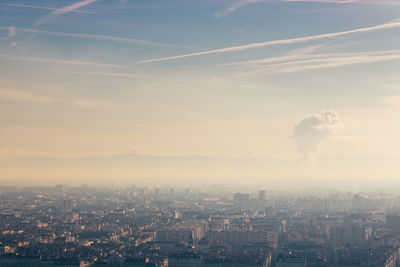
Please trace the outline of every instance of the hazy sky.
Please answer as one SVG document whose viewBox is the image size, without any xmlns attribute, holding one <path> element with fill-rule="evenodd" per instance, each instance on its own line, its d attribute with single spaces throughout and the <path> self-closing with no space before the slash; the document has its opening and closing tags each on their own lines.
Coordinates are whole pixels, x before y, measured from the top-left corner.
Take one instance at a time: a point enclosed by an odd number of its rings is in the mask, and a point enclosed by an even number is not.
<svg viewBox="0 0 400 267">
<path fill-rule="evenodd" d="M 139 183 L 157 183 L 182 182 L 186 184 L 207 182 L 252 183 L 269 183 L 289 180 L 342 181 L 377 183 L 399 179 L 400 170 L 400 0 L 117 0 L 0 0 L 0 178 L 3 184 L 23 181 L 32 184 L 46 181 L 80 183 L 110 182 Z"/>
</svg>

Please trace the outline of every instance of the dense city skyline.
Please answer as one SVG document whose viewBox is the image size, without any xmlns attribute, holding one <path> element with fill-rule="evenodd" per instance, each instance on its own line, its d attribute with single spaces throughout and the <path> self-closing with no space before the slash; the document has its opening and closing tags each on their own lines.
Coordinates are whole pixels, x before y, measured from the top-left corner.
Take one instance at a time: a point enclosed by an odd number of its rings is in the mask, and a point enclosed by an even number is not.
<svg viewBox="0 0 400 267">
<path fill-rule="evenodd" d="M 234 188 L 230 186 L 210 186 L 175 188 L 170 186 L 148 187 L 131 186 L 127 187 L 72 187 L 59 185 L 48 187 L 0 187 L 0 267 L 88 267 L 107 266 L 118 267 L 294 267 L 398 267 L 400 262 L 400 195 L 396 192 L 378 190 L 362 191 L 328 191 L 288 192 L 259 188 Z"/>
</svg>

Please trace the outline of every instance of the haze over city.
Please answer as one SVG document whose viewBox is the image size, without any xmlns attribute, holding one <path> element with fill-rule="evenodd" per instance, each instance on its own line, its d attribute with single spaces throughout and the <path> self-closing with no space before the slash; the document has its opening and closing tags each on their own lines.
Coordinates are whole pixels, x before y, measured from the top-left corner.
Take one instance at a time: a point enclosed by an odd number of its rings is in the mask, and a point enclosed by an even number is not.
<svg viewBox="0 0 400 267">
<path fill-rule="evenodd" d="M 400 267 L 400 0 L 0 0 L 0 267 Z"/>
</svg>

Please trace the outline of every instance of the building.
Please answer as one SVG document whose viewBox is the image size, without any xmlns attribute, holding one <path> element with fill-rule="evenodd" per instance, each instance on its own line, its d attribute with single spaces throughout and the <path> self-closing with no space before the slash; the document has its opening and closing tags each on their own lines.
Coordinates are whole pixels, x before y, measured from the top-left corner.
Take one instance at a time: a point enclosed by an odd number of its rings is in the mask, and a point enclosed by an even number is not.
<svg viewBox="0 0 400 267">
<path fill-rule="evenodd" d="M 200 267 L 201 265 L 201 258 L 197 255 L 193 253 L 182 253 L 180 254 L 175 254 L 168 258 L 168 267 Z"/>
<path fill-rule="evenodd" d="M 258 200 L 263 201 L 266 199 L 266 191 L 264 190 L 260 190 L 258 194 Z"/>
<path fill-rule="evenodd" d="M 233 197 L 233 202 L 234 206 L 241 208 L 247 208 L 249 204 L 249 194 L 236 193 Z"/>
<path fill-rule="evenodd" d="M 275 266 L 278 267 L 299 267 L 306 266 L 306 260 L 305 256 L 291 252 L 287 252 L 289 253 L 279 253 L 276 259 L 276 263 Z"/>
<path fill-rule="evenodd" d="M 395 215 L 391 214 L 393 215 L 387 215 L 386 218 L 386 226 L 391 230 L 395 232 L 400 233 L 400 217 L 399 215 Z"/>
</svg>

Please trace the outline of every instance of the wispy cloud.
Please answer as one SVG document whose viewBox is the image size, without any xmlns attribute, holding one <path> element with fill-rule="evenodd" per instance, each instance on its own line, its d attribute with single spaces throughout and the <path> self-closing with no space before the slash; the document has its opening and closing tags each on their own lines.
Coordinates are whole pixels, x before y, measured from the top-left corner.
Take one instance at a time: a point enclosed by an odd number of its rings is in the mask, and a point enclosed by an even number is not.
<svg viewBox="0 0 400 267">
<path fill-rule="evenodd" d="M 8 158 L 6 159 L 35 158 L 62 158 L 60 154 L 54 153 L 45 152 L 41 151 L 25 149 L 0 149 L 0 158 L 3 159 Z"/>
<path fill-rule="evenodd" d="M 296 49 L 294 49 L 286 53 L 287 56 L 294 55 L 294 56 L 311 54 L 318 50 L 319 49 L 323 47 L 324 47 L 324 45 L 318 44 L 319 45 L 314 45 L 303 47 Z"/>
<path fill-rule="evenodd" d="M 284 73 L 305 71 L 317 69 L 330 68 L 359 64 L 364 64 L 400 59 L 400 50 L 387 50 L 385 51 L 376 51 L 368 52 L 348 53 L 326 54 L 298 55 L 291 55 L 279 57 L 275 57 L 258 60 L 247 61 L 224 64 L 219 64 L 223 66 L 233 66 L 238 67 L 241 75 L 253 75 L 271 73 Z"/>
<path fill-rule="evenodd" d="M 72 104 L 76 106 L 87 108 L 108 108 L 112 107 L 109 103 L 104 101 L 91 99 L 87 98 L 81 98 L 73 100 Z"/>
<path fill-rule="evenodd" d="M 342 4 L 347 4 L 351 3 L 364 4 L 383 4 L 396 5 L 400 5 L 400 1 L 390 0 L 335 0 L 237 0 L 239 1 L 234 1 L 232 4 L 220 11 L 214 13 L 215 17 L 219 18 L 230 14 L 234 12 L 239 9 L 251 4 L 254 4 L 264 2 L 312 2 L 319 3 Z"/>
<path fill-rule="evenodd" d="M 67 6 L 55 9 L 54 11 L 40 19 L 35 22 L 34 25 L 36 26 L 43 23 L 48 21 L 58 16 L 62 15 L 66 13 L 72 12 L 80 8 L 98 1 L 99 0 L 81 0 L 83 1 L 79 1 Z"/>
<path fill-rule="evenodd" d="M 85 71 L 85 69 L 77 71 L 69 71 L 63 70 L 64 74 L 65 72 L 72 73 L 82 75 L 88 75 L 101 76 L 121 78 L 135 78 L 135 79 L 148 77 L 150 76 L 140 74 L 136 74 L 131 72 L 133 69 L 128 66 L 113 64 L 85 61 L 70 60 L 66 59 L 52 58 L 33 57 L 25 56 L 17 56 L 5 54 L 0 54 L 0 60 L 9 61 L 22 61 L 38 63 L 55 64 L 59 65 L 74 66 L 91 67 L 91 69 L 95 68 L 110 69 L 119 69 L 114 71 L 97 71 L 97 69 Z M 125 72 L 121 72 L 122 69 Z"/>
<path fill-rule="evenodd" d="M 129 73 L 111 72 L 93 71 L 81 71 L 77 72 L 73 72 L 73 73 L 86 75 L 103 76 L 107 76 L 121 78 L 141 78 L 148 77 L 148 76 L 136 74 Z"/>
<path fill-rule="evenodd" d="M 282 0 L 285 2 L 309 2 L 324 3 L 328 3 L 347 4 L 353 3 L 360 4 L 367 4 L 390 5 L 400 5 L 400 2 L 395 0 Z"/>
<path fill-rule="evenodd" d="M 35 34 L 39 34 L 53 36 L 69 37 L 76 38 L 92 39 L 95 40 L 110 41 L 124 43 L 155 46 L 166 47 L 180 48 L 189 49 L 193 49 L 193 47 L 184 46 L 178 45 L 159 42 L 156 42 L 145 40 L 130 38 L 112 36 L 104 35 L 86 34 L 82 33 L 71 33 L 59 32 L 40 30 L 35 29 L 23 28 L 13 27 L 15 32 L 22 32 Z M 0 26 L 0 30 L 9 30 L 11 26 Z"/>
<path fill-rule="evenodd" d="M 49 10 L 57 10 L 57 8 L 41 6 L 28 5 L 24 4 L 3 3 L 2 3 L 0 3 L 0 5 L 5 6 L 13 7 L 28 8 L 34 9 Z M 90 14 L 100 14 L 102 13 L 92 11 L 88 11 L 78 10 L 74 9 L 76 10 L 70 10 L 69 12 L 77 13 Z"/>
<path fill-rule="evenodd" d="M 93 3 L 99 1 L 97 0 L 81 0 L 83 1 L 79 1 L 67 6 L 60 8 L 56 9 L 53 13 L 59 15 L 70 12 L 82 7 Z"/>
<path fill-rule="evenodd" d="M 55 98 L 49 96 L 45 96 L 39 95 L 32 93 L 18 90 L 0 89 L 0 98 L 2 99 L 20 102 L 37 103 L 50 103 L 55 101 Z"/>
<path fill-rule="evenodd" d="M 301 43 L 339 37 L 353 34 L 373 32 L 374 31 L 390 29 L 400 27 L 400 21 L 393 21 L 388 23 L 382 24 L 375 26 L 355 29 L 346 31 L 331 33 L 315 35 L 308 36 L 296 38 L 278 40 L 263 42 L 253 43 L 244 45 L 234 46 L 218 49 L 210 50 L 199 52 L 193 53 L 174 56 L 150 59 L 137 62 L 140 63 L 139 64 L 171 60 L 205 55 L 226 53 L 240 51 L 249 49 L 260 48 L 270 46 L 283 45 Z"/>
<path fill-rule="evenodd" d="M 15 28 L 16 27 L 9 27 L 9 33 L 8 38 L 10 38 L 14 36 L 15 36 L 16 33 Z"/>
<path fill-rule="evenodd" d="M 84 61 L 69 60 L 65 59 L 47 58 L 38 57 L 20 56 L 16 56 L 4 54 L 0 54 L 0 60 L 1 60 L 24 61 L 44 63 L 48 63 L 66 65 L 86 66 L 95 67 L 119 68 L 125 68 L 124 66 L 113 64 L 100 63 L 96 62 Z"/>
<path fill-rule="evenodd" d="M 129 150 L 118 152 L 107 151 L 103 151 L 75 152 L 51 152 L 38 150 L 26 149 L 14 149 L 0 149 L 0 159 L 19 159 L 36 158 L 69 159 L 81 159 L 100 158 L 120 156 L 136 155 L 134 152 Z"/>
<path fill-rule="evenodd" d="M 0 99 L 16 102 L 28 103 L 41 104 L 49 104 L 56 103 L 61 104 L 72 105 L 77 107 L 94 109 L 105 108 L 112 108 L 113 105 L 105 101 L 96 99 L 86 98 L 73 98 L 68 100 L 51 96 L 37 94 L 37 93 L 12 89 L 0 89 Z"/>
<path fill-rule="evenodd" d="M 284 0 L 284 2 L 310 2 L 327 3 L 335 3 L 342 4 L 358 2 L 362 2 L 362 0 L 361 1 L 359 0 Z"/>
<path fill-rule="evenodd" d="M 6 37 L 0 38 L 4 40 L 9 40 L 13 38 L 16 34 L 15 26 L 11 26 L 9 27 L 8 28 L 8 36 Z"/>
<path fill-rule="evenodd" d="M 232 13 L 238 9 L 239 9 L 250 4 L 262 2 L 265 2 L 265 0 L 240 0 L 242 1 L 237 1 L 233 3 L 233 4 L 222 10 L 214 14 L 217 18 L 228 15 L 228 14 Z"/>
<path fill-rule="evenodd" d="M 342 57 L 322 59 L 311 60 L 303 62 L 298 62 L 289 66 L 285 68 L 281 69 L 281 72 L 296 72 L 312 70 L 317 69 L 328 68 L 332 68 L 351 65 L 362 64 L 368 64 L 378 62 L 400 59 L 400 53 L 395 54 L 387 55 L 362 55 L 358 56 L 354 55 L 347 57 Z"/>
</svg>

